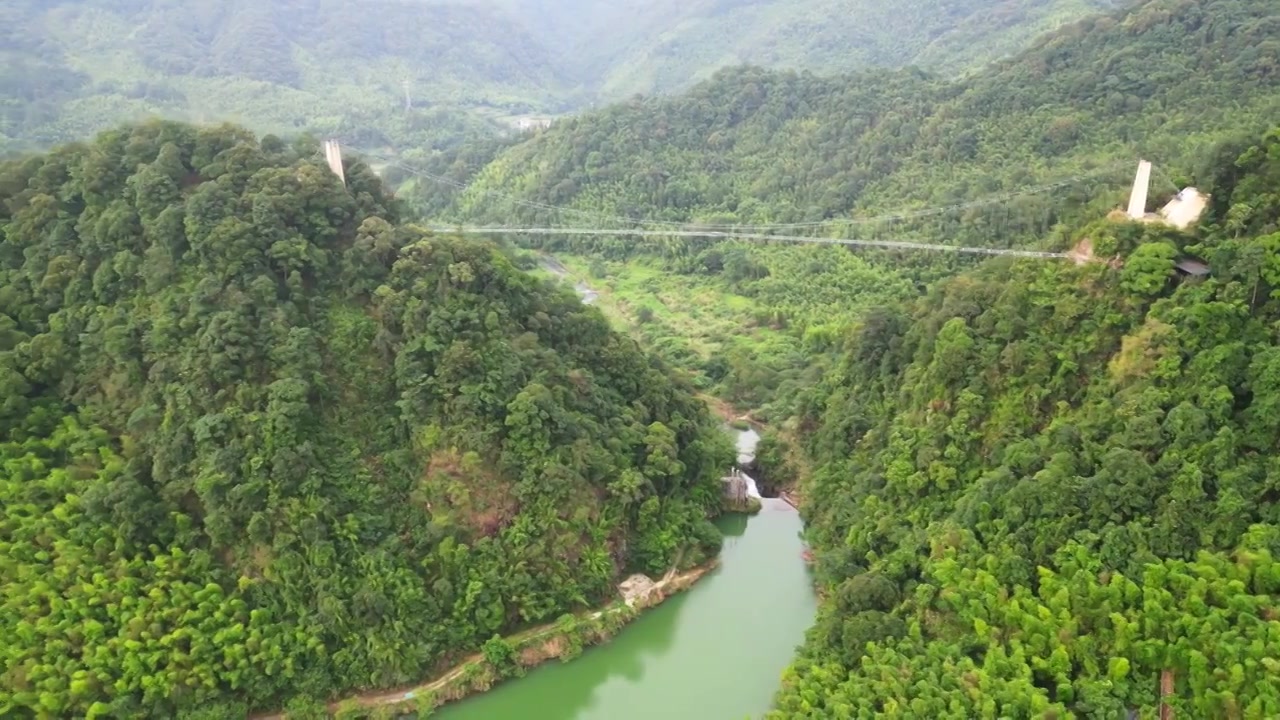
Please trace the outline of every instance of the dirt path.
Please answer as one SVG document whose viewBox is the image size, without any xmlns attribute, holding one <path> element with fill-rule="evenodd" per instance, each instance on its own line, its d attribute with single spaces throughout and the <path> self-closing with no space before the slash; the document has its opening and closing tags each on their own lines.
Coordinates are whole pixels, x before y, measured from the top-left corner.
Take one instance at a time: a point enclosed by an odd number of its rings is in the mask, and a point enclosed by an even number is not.
<svg viewBox="0 0 1280 720">
<path fill-rule="evenodd" d="M 705 392 L 701 392 L 697 396 L 705 402 L 714 415 L 726 422 L 732 422 L 740 420 L 750 423 L 758 429 L 767 427 L 769 425 L 757 419 L 750 412 L 742 413 L 730 403 Z"/>
<path fill-rule="evenodd" d="M 470 668 L 483 660 L 483 656 L 477 653 L 468 656 L 451 670 L 436 679 L 412 686 L 388 691 L 374 691 L 351 695 L 328 703 L 327 708 L 331 715 L 353 703 L 364 708 L 399 705 L 412 702 L 418 697 L 441 690 L 460 677 Z M 712 569 L 710 565 L 679 573 L 673 568 L 660 580 L 654 584 L 653 591 L 662 592 L 662 598 L 667 597 L 665 590 L 674 584 L 695 581 Z M 505 638 L 513 646 L 560 632 L 559 623 L 548 623 Z M 631 609 L 626 603 L 619 602 L 582 616 L 586 619 L 594 620 L 604 616 Z M 284 712 L 254 714 L 249 716 L 250 720 L 286 720 L 287 716 Z"/>
</svg>

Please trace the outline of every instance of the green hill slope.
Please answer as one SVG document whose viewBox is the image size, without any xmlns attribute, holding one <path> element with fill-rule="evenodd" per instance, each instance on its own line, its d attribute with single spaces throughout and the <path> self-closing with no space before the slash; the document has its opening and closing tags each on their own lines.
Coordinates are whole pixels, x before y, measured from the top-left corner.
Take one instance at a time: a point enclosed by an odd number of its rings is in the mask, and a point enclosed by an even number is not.
<svg viewBox="0 0 1280 720">
<path fill-rule="evenodd" d="M 1260 0 L 1154 1 L 1060 30 L 1008 62 L 954 83 L 904 71 L 828 79 L 751 70 L 729 71 L 675 99 L 638 101 L 573 120 L 476 164 L 473 182 L 439 214 L 482 221 L 606 225 L 623 216 L 709 223 L 803 222 L 956 204 L 1125 163 L 1110 185 L 1002 204 L 998 215 L 963 208 L 920 222 L 891 225 L 929 240 L 980 245 L 1043 243 L 1062 248 L 1088 237 L 1100 257 L 1122 256 L 1123 266 L 997 260 L 940 280 L 964 265 L 898 253 L 824 251 L 826 255 L 728 245 L 602 240 L 575 246 L 614 259 L 642 253 L 693 279 L 694 292 L 730 288 L 798 319 L 787 350 L 808 376 L 772 418 L 800 446 L 783 454 L 774 438 L 760 452 L 767 466 L 797 456 L 807 467 L 801 493 L 825 603 L 778 699 L 777 718 L 797 718 L 1156 717 L 1162 700 L 1184 718 L 1261 718 L 1280 715 L 1275 659 L 1280 650 L 1280 516 L 1275 463 L 1275 326 L 1279 317 L 1280 133 L 1257 140 L 1279 103 L 1275 4 Z M 1213 194 L 1212 208 L 1200 227 L 1187 233 L 1121 221 L 1085 222 L 1120 204 L 1138 156 Z M 1213 276 L 1184 282 L 1173 267 L 1183 253 L 1208 259 Z M 903 282 L 933 284 L 924 298 L 903 300 Z M 833 234 L 863 230 L 837 222 L 822 229 Z M 848 279 L 847 303 L 828 296 Z"/>
<path fill-rule="evenodd" d="M 1277 15 L 1267 0 L 1216 0 L 1207 4 L 1152 0 L 1124 11 L 1087 20 L 1047 35 L 1017 57 L 955 82 L 911 71 L 881 71 L 829 78 L 751 69 L 731 69 L 679 96 L 630 102 L 572 119 L 517 144 L 469 144 L 416 166 L 466 189 L 422 179 L 408 196 L 427 214 L 450 222 L 607 228 L 633 224 L 627 218 L 701 224 L 797 224 L 774 232 L 879 240 L 907 240 L 981 247 L 1025 246 L 1064 250 L 1074 241 L 1069 229 L 1124 205 L 1137 157 L 1156 161 L 1152 208 L 1213 159 L 1213 147 L 1224 138 L 1257 136 L 1280 111 L 1280 74 L 1275 73 Z M 796 389 L 822 374 L 830 342 L 861 310 L 975 265 L 975 256 L 868 249 L 800 248 L 741 241 L 608 238 L 529 238 L 559 251 L 586 252 L 614 262 L 645 254 L 663 270 L 642 280 L 654 297 L 692 283 L 721 294 L 712 311 L 736 327 L 774 327 L 779 333 L 723 331 L 694 348 L 662 329 L 685 321 L 640 322 L 640 296 L 629 298 L 633 329 L 705 387 L 777 421 L 795 415 Z"/>
<path fill-rule="evenodd" d="M 1278 18 L 1268 0 L 1215 0 L 1205 3 L 1151 0 L 1133 8 L 1083 21 L 1042 38 L 1028 51 L 964 80 L 948 81 L 910 71 L 882 71 L 826 78 L 749 69 L 731 69 L 679 96 L 635 101 L 569 120 L 504 152 L 476 174 L 472 188 L 457 201 L 456 217 L 521 217 L 529 221 L 588 222 L 501 201 L 501 195 L 615 216 L 753 224 L 815 221 L 892 209 L 941 205 L 1013 191 L 1146 156 L 1171 173 L 1188 172 L 1216 138 L 1244 130 L 1260 133 L 1280 105 L 1280 73 L 1276 72 Z M 1110 178 L 1131 178 L 1132 164 Z M 1173 189 L 1166 178 L 1157 190 Z"/>
<path fill-rule="evenodd" d="M 807 451 L 817 467 L 805 490 L 808 528 L 829 597 L 800 660 L 786 678 L 775 717 L 1122 717 L 1131 708 L 1156 718 L 1162 675 L 1174 685 L 1167 702 L 1182 718 L 1268 718 L 1280 714 L 1280 689 L 1274 681 L 1280 642 L 1280 510 L 1276 468 L 1277 355 L 1274 332 L 1280 314 L 1280 129 L 1255 146 L 1223 154 L 1221 165 L 1196 181 L 1215 194 L 1214 209 L 1192 235 L 1133 223 L 1100 222 L 1083 231 L 1105 251 L 1126 256 L 1124 268 L 1000 261 L 938 285 L 927 297 L 865 314 L 839 368 L 809 397 Z M 1182 251 L 1210 259 L 1212 278 L 1182 281 L 1172 269 Z"/>
<path fill-rule="evenodd" d="M 350 165 L 346 189 L 316 161 L 316 146 L 291 147 L 238 130 L 154 123 L 0 167 L 0 624 L 10 632 L 0 652 L 0 713 L 8 716 L 243 717 L 246 708 L 302 707 L 346 689 L 384 687 L 417 679 L 498 633 L 600 602 L 624 569 L 660 573 L 681 558 L 694 563 L 719 544 L 708 517 L 719 509 L 719 474 L 733 452 L 701 402 L 573 295 L 530 278 L 487 244 L 437 237 L 397 221 L 397 210 L 366 165 Z"/>
</svg>

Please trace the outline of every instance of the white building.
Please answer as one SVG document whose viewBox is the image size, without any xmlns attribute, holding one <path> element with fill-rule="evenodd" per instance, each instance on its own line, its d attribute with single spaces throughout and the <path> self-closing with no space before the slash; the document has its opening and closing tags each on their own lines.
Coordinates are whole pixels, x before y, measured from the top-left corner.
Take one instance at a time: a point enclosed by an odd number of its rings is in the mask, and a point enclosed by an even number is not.
<svg viewBox="0 0 1280 720">
<path fill-rule="evenodd" d="M 1185 229 L 1198 220 L 1206 209 L 1209 197 L 1203 194 L 1193 187 L 1188 187 L 1179 192 L 1159 213 L 1167 223 L 1179 229 Z"/>
<path fill-rule="evenodd" d="M 1193 187 L 1184 188 L 1163 208 L 1157 213 L 1148 213 L 1146 210 L 1152 167 L 1149 161 L 1140 161 L 1130 199 L 1127 215 L 1133 220 L 1151 222 L 1162 222 L 1182 230 L 1187 228 L 1198 220 L 1206 209 L 1209 198 Z"/>
</svg>

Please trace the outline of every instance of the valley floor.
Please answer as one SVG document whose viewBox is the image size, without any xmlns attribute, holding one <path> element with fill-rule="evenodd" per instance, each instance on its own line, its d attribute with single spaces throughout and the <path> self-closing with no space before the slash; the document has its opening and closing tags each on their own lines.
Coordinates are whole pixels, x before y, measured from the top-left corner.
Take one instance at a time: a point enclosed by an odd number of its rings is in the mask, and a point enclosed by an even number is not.
<svg viewBox="0 0 1280 720">
<path fill-rule="evenodd" d="M 785 483 L 774 488 L 790 492 L 789 503 L 798 504 L 800 487 L 810 465 L 797 449 L 795 431 L 785 420 L 793 413 L 790 404 L 802 389 L 819 377 L 814 354 L 807 352 L 800 332 L 788 325 L 787 304 L 775 298 L 752 297 L 721 275 L 672 273 L 658 257 L 635 256 L 624 261 L 608 261 L 598 256 L 565 252 L 537 255 L 541 270 L 578 289 L 579 294 L 590 293 L 590 303 L 599 308 L 617 330 L 630 334 L 648 351 L 657 354 L 688 378 L 715 416 L 737 428 L 746 422 L 762 433 L 770 431 L 783 441 L 787 470 Z M 827 248 L 748 247 L 757 261 L 769 264 L 794 290 L 792 308 L 813 304 L 811 288 L 794 276 L 795 268 L 822 260 L 827 267 L 848 261 L 848 254 Z M 853 306 L 837 312 L 829 308 L 822 316 L 835 327 Z"/>
<path fill-rule="evenodd" d="M 670 272 L 658 258 L 640 256 L 623 261 L 606 261 L 589 255 L 555 252 L 553 274 L 579 289 L 590 288 L 592 304 L 599 308 L 615 328 L 636 338 L 648 351 L 656 353 L 690 380 L 717 415 L 726 421 L 743 420 L 765 423 L 758 410 L 772 397 L 762 368 L 787 364 L 782 358 L 795 350 L 795 338 L 772 321 L 766 303 L 735 292 L 720 277 Z"/>
</svg>

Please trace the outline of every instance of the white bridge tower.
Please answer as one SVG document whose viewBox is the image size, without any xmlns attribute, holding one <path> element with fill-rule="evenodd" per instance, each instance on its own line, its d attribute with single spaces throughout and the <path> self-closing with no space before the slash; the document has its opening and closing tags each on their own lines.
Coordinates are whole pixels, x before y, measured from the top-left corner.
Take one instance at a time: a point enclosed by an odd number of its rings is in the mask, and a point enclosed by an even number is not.
<svg viewBox="0 0 1280 720">
<path fill-rule="evenodd" d="M 1134 220 L 1141 220 L 1145 219 L 1152 167 L 1151 161 L 1141 160 L 1138 168 L 1130 198 L 1127 215 Z"/>
<path fill-rule="evenodd" d="M 327 162 L 330 168 L 345 186 L 345 177 L 341 151 L 339 143 L 336 139 L 331 139 L 324 142 L 324 150 Z"/>
</svg>

